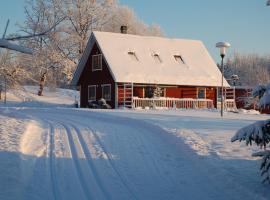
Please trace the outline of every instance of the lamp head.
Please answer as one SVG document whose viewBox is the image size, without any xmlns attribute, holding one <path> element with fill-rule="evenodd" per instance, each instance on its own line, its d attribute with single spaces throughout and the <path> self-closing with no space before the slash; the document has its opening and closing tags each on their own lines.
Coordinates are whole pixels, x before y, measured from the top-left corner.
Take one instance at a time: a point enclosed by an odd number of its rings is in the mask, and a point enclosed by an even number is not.
<svg viewBox="0 0 270 200">
<path fill-rule="evenodd" d="M 218 42 L 216 45 L 216 47 L 220 49 L 220 54 L 223 58 L 226 54 L 226 49 L 230 47 L 231 45 L 229 43 L 225 42 Z"/>
</svg>

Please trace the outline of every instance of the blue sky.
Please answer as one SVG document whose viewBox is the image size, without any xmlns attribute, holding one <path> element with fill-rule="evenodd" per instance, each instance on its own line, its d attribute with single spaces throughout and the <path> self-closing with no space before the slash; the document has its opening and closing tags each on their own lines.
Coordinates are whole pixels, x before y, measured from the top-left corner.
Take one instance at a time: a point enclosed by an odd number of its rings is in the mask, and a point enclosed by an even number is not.
<svg viewBox="0 0 270 200">
<path fill-rule="evenodd" d="M 266 7 L 266 0 L 165 0 L 118 0 L 123 4 L 127 5 L 133 9 L 140 19 L 149 24 L 155 23 L 161 26 L 166 36 L 176 38 L 185 38 L 202 40 L 216 61 L 219 61 L 219 54 L 214 44 L 219 41 L 228 41 L 232 46 L 228 53 L 236 51 L 244 53 L 249 53 L 270 54 L 270 7 Z M 0 22 L 0 36 L 3 32 L 7 18 L 11 20 L 9 29 L 9 33 L 18 30 L 14 23 L 23 21 L 24 15 L 24 0 L 1 0 L 0 13 L 1 13 Z"/>
</svg>

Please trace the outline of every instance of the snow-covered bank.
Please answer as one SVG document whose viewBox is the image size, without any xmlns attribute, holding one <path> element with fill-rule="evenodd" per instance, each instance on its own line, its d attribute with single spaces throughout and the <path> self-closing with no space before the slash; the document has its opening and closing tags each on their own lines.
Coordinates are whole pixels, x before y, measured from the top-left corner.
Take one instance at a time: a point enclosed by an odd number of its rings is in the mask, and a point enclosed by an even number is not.
<svg viewBox="0 0 270 200">
<path fill-rule="evenodd" d="M 8 106 L 25 107 L 73 107 L 75 102 L 75 101 L 79 101 L 79 95 L 78 91 L 66 89 L 54 88 L 49 88 L 45 87 L 44 89 L 43 96 L 38 96 L 37 94 L 38 90 L 38 86 L 24 86 L 17 89 L 12 89 L 8 90 L 7 95 L 7 104 Z M 3 107 L 3 102 L 4 94 L 2 90 L 2 102 L 0 99 L 0 106 L 2 105 Z"/>
</svg>

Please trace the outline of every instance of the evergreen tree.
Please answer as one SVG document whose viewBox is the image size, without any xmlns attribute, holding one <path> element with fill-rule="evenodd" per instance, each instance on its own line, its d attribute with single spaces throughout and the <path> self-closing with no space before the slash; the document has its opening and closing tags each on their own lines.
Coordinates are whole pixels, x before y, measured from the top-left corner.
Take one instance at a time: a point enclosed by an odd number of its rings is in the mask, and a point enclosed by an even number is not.
<svg viewBox="0 0 270 200">
<path fill-rule="evenodd" d="M 263 182 L 269 182 L 270 184 L 270 152 L 269 148 L 270 138 L 270 119 L 267 120 L 259 121 L 258 121 L 239 130 L 237 132 L 231 139 L 232 142 L 239 141 L 245 141 L 247 145 L 253 145 L 253 142 L 263 150 L 253 154 L 251 155 L 257 157 L 262 157 L 261 167 L 260 167 L 262 179 Z M 270 83 L 266 86 L 259 85 L 255 90 L 254 88 L 253 95 L 255 98 L 259 98 L 259 104 L 258 102 L 259 107 L 269 107 L 270 103 Z"/>
</svg>

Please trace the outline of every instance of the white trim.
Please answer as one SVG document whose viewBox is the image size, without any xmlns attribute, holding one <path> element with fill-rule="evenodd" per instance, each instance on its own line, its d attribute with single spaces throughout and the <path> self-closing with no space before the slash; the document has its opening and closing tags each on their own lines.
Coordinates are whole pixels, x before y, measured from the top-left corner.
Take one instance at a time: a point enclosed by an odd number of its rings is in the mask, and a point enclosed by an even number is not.
<svg viewBox="0 0 270 200">
<path fill-rule="evenodd" d="M 88 101 L 95 101 L 96 99 L 96 91 L 97 85 L 88 85 L 88 91 L 87 89 L 88 96 L 87 94 L 88 98 Z M 90 86 L 91 88 L 95 88 L 95 98 L 90 99 L 89 96 L 89 90 Z"/>
<path fill-rule="evenodd" d="M 93 33 L 92 35 L 91 33 L 91 35 L 87 44 L 86 49 L 85 49 L 83 54 L 80 60 L 79 59 L 79 64 L 78 64 L 72 79 L 71 84 L 71 85 L 76 86 L 78 83 L 80 77 L 82 73 L 87 62 L 89 56 L 94 45 L 96 40 Z"/>
<path fill-rule="evenodd" d="M 117 82 L 114 74 L 111 68 L 111 67 L 107 61 L 106 56 L 103 52 L 102 49 L 99 44 L 96 38 L 95 39 L 97 46 L 99 49 L 101 53 L 102 54 L 107 67 L 110 72 L 111 75 L 115 83 L 116 82 Z"/>
<path fill-rule="evenodd" d="M 92 62 L 91 63 L 91 67 L 93 72 L 96 71 L 102 71 L 103 67 L 103 62 L 102 64 L 103 56 L 102 54 L 94 54 L 96 55 L 92 55 L 91 58 Z M 97 58 L 98 60 L 98 65 L 97 66 L 101 68 L 94 68 L 94 58 Z"/>
<path fill-rule="evenodd" d="M 115 95 L 115 109 L 119 108 L 118 107 L 118 85 L 119 84 L 115 83 L 115 93 L 114 91 Z"/>
<path fill-rule="evenodd" d="M 103 84 L 101 85 L 102 91 L 102 98 L 106 100 L 107 101 L 111 101 L 112 96 L 111 93 L 112 95 L 111 88 L 111 84 Z M 103 88 L 106 87 L 109 86 L 110 88 L 109 92 L 110 90 L 110 98 L 107 98 L 107 100 L 104 96 L 103 98 Z"/>
</svg>

